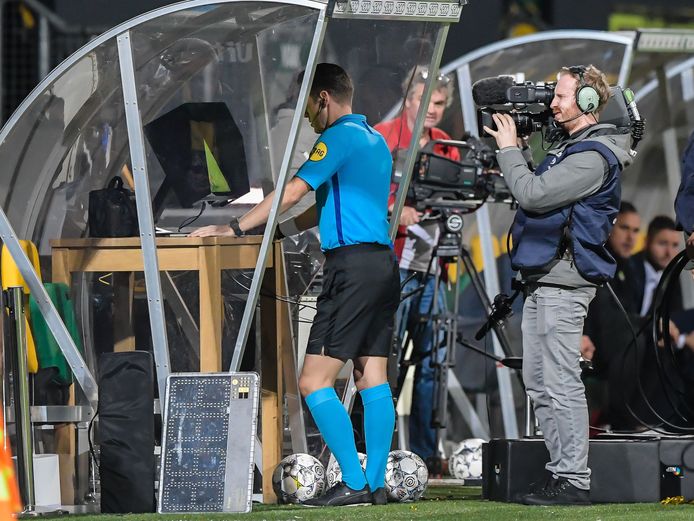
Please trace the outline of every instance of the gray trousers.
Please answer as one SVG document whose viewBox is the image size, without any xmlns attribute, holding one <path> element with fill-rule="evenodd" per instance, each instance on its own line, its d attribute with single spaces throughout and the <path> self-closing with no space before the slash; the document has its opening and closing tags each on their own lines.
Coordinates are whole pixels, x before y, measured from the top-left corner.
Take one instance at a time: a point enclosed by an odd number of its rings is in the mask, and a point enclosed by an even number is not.
<svg viewBox="0 0 694 521">
<path fill-rule="evenodd" d="M 595 297 L 596 288 L 579 288 L 571 290 L 540 286 L 530 293 L 525 301 L 522 320 L 523 348 L 523 378 L 527 393 L 530 397 L 550 455 L 550 461 L 545 468 L 557 476 L 568 479 L 571 484 L 581 489 L 590 489 L 590 470 L 587 466 L 589 425 L 587 405 L 580 367 L 580 345 L 584 322 L 590 301 Z"/>
</svg>

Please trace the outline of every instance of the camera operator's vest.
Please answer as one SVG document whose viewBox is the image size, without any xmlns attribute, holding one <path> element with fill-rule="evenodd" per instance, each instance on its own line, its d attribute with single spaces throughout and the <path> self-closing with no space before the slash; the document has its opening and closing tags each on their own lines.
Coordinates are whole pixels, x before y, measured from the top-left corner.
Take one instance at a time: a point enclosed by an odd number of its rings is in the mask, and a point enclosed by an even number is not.
<svg viewBox="0 0 694 521">
<path fill-rule="evenodd" d="M 573 260 L 581 276 L 590 282 L 601 283 L 614 277 L 616 264 L 605 245 L 619 209 L 621 190 L 619 179 L 622 167 L 614 153 L 605 145 L 599 142 L 587 140 L 568 146 L 560 156 L 548 155 L 535 171 L 535 175 L 541 175 L 570 155 L 588 151 L 598 152 L 609 165 L 608 173 L 601 187 L 596 193 L 574 203 L 545 213 L 534 213 L 518 208 L 512 229 L 513 247 L 511 255 L 512 265 L 515 270 L 543 268 L 551 261 L 562 257 L 567 248 L 572 254 Z"/>
</svg>

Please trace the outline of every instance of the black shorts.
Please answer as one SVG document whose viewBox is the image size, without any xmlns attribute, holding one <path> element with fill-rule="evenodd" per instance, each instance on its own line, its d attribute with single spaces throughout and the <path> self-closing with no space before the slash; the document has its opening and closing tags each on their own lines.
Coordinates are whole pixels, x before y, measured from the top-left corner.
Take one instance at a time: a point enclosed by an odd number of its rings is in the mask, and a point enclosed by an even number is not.
<svg viewBox="0 0 694 521">
<path fill-rule="evenodd" d="M 306 354 L 325 355 L 345 361 L 364 356 L 388 357 L 391 345 L 396 311 L 399 305 L 400 289 L 399 271 L 396 256 L 390 247 L 378 244 L 360 244 L 340 247 L 327 252 L 323 272 L 323 289 L 317 301 L 317 310 L 310 334 Z"/>
</svg>

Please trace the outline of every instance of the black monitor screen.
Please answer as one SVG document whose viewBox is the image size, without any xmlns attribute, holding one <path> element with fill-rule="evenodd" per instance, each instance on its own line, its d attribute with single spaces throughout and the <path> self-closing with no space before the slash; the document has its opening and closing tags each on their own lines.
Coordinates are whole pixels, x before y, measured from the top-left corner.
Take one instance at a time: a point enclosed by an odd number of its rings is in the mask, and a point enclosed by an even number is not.
<svg viewBox="0 0 694 521">
<path fill-rule="evenodd" d="M 211 194 L 238 198 L 250 190 L 242 135 L 226 105 L 221 102 L 198 103 L 185 103 L 145 125 L 144 131 L 151 147 L 161 165 L 166 177 L 154 204 L 163 198 L 170 189 L 174 192 L 182 207 L 190 207 L 197 201 Z"/>
</svg>

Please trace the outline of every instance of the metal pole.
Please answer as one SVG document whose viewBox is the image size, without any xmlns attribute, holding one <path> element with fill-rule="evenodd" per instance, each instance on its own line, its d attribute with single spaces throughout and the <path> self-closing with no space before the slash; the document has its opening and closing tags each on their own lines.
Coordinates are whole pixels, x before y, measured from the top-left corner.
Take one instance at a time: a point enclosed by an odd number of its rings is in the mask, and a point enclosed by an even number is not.
<svg viewBox="0 0 694 521">
<path fill-rule="evenodd" d="M 129 30 L 117 36 L 118 52 L 132 167 L 135 185 L 135 192 L 137 212 L 144 266 L 144 270 L 153 347 L 160 401 L 165 399 L 166 383 L 170 368 L 165 318 L 152 212 L 150 189 L 148 179 L 144 138 L 138 102 L 133 57 Z"/>
<path fill-rule="evenodd" d="M 4 125 L 5 121 L 4 106 L 4 74 L 0 74 L 0 125 Z M 7 0 L 0 0 L 0 27 L 5 27 L 4 21 L 5 7 Z M 4 71 L 4 36 L 0 40 L 0 71 Z"/>
<path fill-rule="evenodd" d="M 11 365 L 14 396 L 14 409 L 17 440 L 17 464 L 20 493 L 24 509 L 22 513 L 29 513 L 35 511 L 35 497 L 33 467 L 33 443 L 30 413 L 29 390 L 29 378 L 27 360 L 27 334 L 25 324 L 23 287 L 8 287 L 8 299 L 10 319 L 14 322 L 13 334 L 14 346 L 9 347 L 12 351 Z"/>
<path fill-rule="evenodd" d="M 319 14 L 315 30 L 297 103 L 297 109 L 294 113 L 286 146 L 278 178 L 270 212 L 261 245 L 238 334 L 230 366 L 230 372 L 238 372 L 240 367 L 259 296 L 267 259 L 270 253 L 280 208 L 291 162 L 299 132 L 300 123 L 304 113 L 317 62 L 327 26 L 328 19 L 324 8 Z"/>
<path fill-rule="evenodd" d="M 491 239 L 492 234 L 490 220 L 487 206 L 485 205 L 476 212 L 477 221 L 483 256 L 485 287 L 490 303 L 499 292 L 498 274 Z M 507 438 L 515 439 L 519 437 L 519 433 L 509 369 L 497 364 L 496 370 L 499 389 L 504 429 Z M 474 137 L 479 135 L 475 104 L 472 98 L 472 83 L 469 65 L 467 64 L 458 69 L 458 84 L 463 112 L 464 126 Z M 494 352 L 497 357 L 503 358 L 505 355 L 495 331 L 492 336 Z"/>
<path fill-rule="evenodd" d="M 40 16 L 38 24 L 38 73 L 39 81 L 46 77 L 49 73 L 51 69 L 50 65 L 51 59 L 50 52 L 51 48 L 50 43 L 50 28 L 48 19 L 44 16 Z"/>
<path fill-rule="evenodd" d="M 98 399 L 98 388 L 95 380 L 56 309 L 17 238 L 4 210 L 0 207 L 0 238 L 7 247 L 23 278 L 30 290 L 38 306 L 40 311 L 71 369 L 75 378 L 83 391 L 92 408 L 96 410 Z"/>
<path fill-rule="evenodd" d="M 419 136 L 421 136 L 428 107 L 436 82 L 437 73 L 442 56 L 450 24 L 443 24 L 438 32 L 432 56 L 428 68 L 428 75 L 415 122 L 412 131 L 412 138 L 407 151 L 406 159 L 401 176 L 396 199 L 391 216 L 389 233 L 392 240 L 394 240 L 399 224 L 400 215 L 402 211 L 409 186 L 417 154 L 419 150 Z"/>
</svg>

